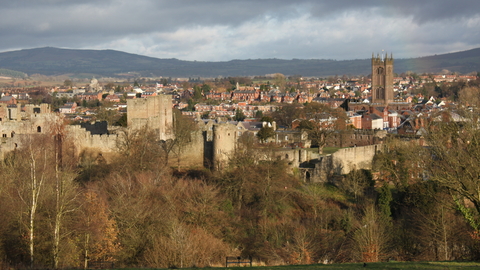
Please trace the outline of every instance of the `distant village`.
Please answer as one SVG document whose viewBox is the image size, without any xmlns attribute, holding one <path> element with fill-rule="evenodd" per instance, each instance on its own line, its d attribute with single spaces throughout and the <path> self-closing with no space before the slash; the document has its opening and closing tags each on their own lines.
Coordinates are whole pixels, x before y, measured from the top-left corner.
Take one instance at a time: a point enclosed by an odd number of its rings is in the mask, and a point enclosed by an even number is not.
<svg viewBox="0 0 480 270">
<path fill-rule="evenodd" d="M 188 79 L 163 79 L 156 81 L 148 80 L 141 84 L 123 84 L 121 91 L 110 83 L 110 87 L 94 78 L 85 86 L 69 84 L 51 87 L 4 87 L 1 91 L 0 104 L 7 104 L 10 108 L 40 101 L 33 99 L 41 93 L 49 95 L 58 102 L 66 101 L 51 107 L 73 122 L 87 122 L 98 120 L 97 113 L 100 105 L 106 110 L 113 111 L 119 114 L 127 112 L 126 100 L 130 99 L 145 98 L 158 95 L 171 95 L 173 107 L 181 110 L 182 114 L 195 118 L 232 120 L 239 111 L 245 116 L 245 121 L 257 121 L 263 115 L 267 115 L 288 104 L 320 103 L 333 108 L 343 107 L 349 120 L 348 124 L 356 129 L 377 130 L 386 130 L 391 133 L 406 134 L 416 134 L 421 127 L 422 118 L 428 117 L 429 113 L 452 104 L 452 98 L 429 96 L 425 89 L 427 85 L 438 85 L 474 81 L 478 79 L 477 75 L 439 74 L 418 75 L 414 74 L 405 74 L 393 78 L 394 101 L 387 106 L 372 106 L 372 87 L 370 78 L 338 76 L 324 79 L 296 77 L 292 79 L 279 74 L 273 74 L 256 83 L 254 79 L 246 86 L 237 81 L 231 88 L 217 87 L 207 79 L 196 83 L 186 83 Z M 283 76 L 283 85 L 277 85 L 275 76 Z M 202 95 L 192 102 L 196 94 Z"/>
</svg>

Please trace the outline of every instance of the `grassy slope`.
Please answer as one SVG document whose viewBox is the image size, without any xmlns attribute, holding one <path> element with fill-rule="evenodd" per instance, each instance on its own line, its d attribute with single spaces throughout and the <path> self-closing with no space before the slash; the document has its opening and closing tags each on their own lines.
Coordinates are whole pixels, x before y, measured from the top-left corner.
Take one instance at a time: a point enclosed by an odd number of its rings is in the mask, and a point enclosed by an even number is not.
<svg viewBox="0 0 480 270">
<path fill-rule="evenodd" d="M 365 268 L 362 263 L 329 264 L 325 265 L 321 264 L 315 265 L 299 265 L 277 266 L 273 266 L 251 267 L 260 270 L 305 270 L 328 269 L 343 269 L 347 270 L 352 269 L 400 269 L 439 269 L 480 269 L 480 262 L 383 262 L 379 263 L 368 263 Z M 241 270 L 250 269 L 243 267 L 230 267 L 226 268 L 222 267 L 215 267 L 211 268 L 181 268 L 184 269 L 216 269 L 220 270 L 222 269 Z"/>
</svg>

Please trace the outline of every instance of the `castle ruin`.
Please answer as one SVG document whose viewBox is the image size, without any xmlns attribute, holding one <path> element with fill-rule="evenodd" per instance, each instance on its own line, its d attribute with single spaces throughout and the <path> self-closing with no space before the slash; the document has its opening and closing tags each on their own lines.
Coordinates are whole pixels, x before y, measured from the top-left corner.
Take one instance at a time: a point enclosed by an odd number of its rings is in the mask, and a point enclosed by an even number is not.
<svg viewBox="0 0 480 270">
<path fill-rule="evenodd" d="M 363 146 L 341 149 L 332 155 L 320 156 L 307 148 L 295 147 L 274 148 L 271 152 L 258 157 L 261 160 L 285 160 L 291 168 L 298 168 L 303 174 L 303 180 L 313 182 L 325 182 L 331 174 L 345 174 L 354 169 L 369 169 L 374 155 L 380 148 L 376 145 Z M 225 122 L 210 121 L 206 122 L 200 121 L 198 125 L 198 130 L 193 132 L 185 152 L 177 154 L 179 166 L 188 167 L 198 167 L 205 166 L 219 171 L 226 166 L 239 146 L 238 140 L 245 131 L 240 123 L 236 124 Z M 62 114 L 52 113 L 48 104 L 34 105 L 25 105 L 23 109 L 19 106 L 9 106 L 0 104 L 0 134 L 2 134 L 0 148 L 0 157 L 4 158 L 5 154 L 21 146 L 23 135 L 50 134 L 49 125 L 63 121 Z M 155 140 L 164 141 L 174 139 L 175 135 L 173 131 L 174 119 L 171 97 L 166 94 L 142 99 L 128 100 L 127 130 L 136 130 L 146 127 L 154 130 L 158 136 Z M 68 125 L 65 130 L 73 140 L 77 155 L 84 153 L 101 156 L 107 161 L 118 152 L 117 146 L 122 137 L 118 133 L 94 134 L 78 125 Z"/>
</svg>

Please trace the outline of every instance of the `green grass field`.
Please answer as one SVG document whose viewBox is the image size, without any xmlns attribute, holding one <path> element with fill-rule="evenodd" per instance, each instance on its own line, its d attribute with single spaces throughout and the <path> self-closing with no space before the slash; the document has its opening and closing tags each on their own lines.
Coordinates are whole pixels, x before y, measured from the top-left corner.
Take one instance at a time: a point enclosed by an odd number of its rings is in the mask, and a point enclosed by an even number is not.
<svg viewBox="0 0 480 270">
<path fill-rule="evenodd" d="M 331 154 L 337 151 L 342 148 L 336 147 L 324 147 L 323 150 L 323 155 Z M 318 148 L 304 148 L 308 151 L 311 151 L 317 153 L 318 153 Z"/>
<path fill-rule="evenodd" d="M 223 267 L 197 268 L 181 268 L 184 269 L 197 270 L 201 269 L 208 270 L 206 269 L 219 270 L 244 270 L 248 269 L 265 270 L 295 270 L 338 269 L 346 269 L 344 270 L 355 269 L 436 269 L 440 270 L 449 269 L 480 269 L 480 262 L 380 262 L 378 263 L 368 263 L 364 268 L 363 263 L 328 264 L 302 265 L 274 266 L 232 267 L 225 268 Z"/>
<path fill-rule="evenodd" d="M 336 147 L 324 147 L 323 149 L 323 153 L 324 155 L 328 154 L 332 154 L 339 150 L 340 149 L 342 148 Z M 318 151 L 318 148 L 315 149 Z"/>
</svg>

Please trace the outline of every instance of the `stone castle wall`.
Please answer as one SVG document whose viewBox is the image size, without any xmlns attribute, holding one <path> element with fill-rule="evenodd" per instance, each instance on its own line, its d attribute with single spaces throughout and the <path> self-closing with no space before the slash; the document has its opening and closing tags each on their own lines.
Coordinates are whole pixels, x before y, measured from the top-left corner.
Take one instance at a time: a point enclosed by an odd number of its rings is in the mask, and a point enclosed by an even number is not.
<svg viewBox="0 0 480 270">
<path fill-rule="evenodd" d="M 52 123 L 57 123 L 61 121 L 61 115 L 54 113 L 50 113 L 50 107 L 46 104 L 40 106 L 32 105 L 25 106 L 25 112 L 22 112 L 22 117 L 17 117 L 21 113 L 16 111 L 13 118 L 6 117 L 0 118 L 0 157 L 3 158 L 7 152 L 12 151 L 17 147 L 21 147 L 23 136 L 27 136 L 39 134 L 49 134 Z M 139 99 L 133 102 L 129 102 L 128 116 L 130 123 L 129 129 L 141 128 L 146 125 L 150 128 L 154 129 L 159 135 L 158 139 L 163 140 L 171 139 L 173 134 L 171 129 L 173 122 L 173 114 L 171 104 L 171 98 L 168 96 L 158 96 L 145 99 Z M 118 143 L 123 137 L 116 134 L 93 134 L 80 126 L 76 125 L 72 126 L 66 125 L 66 136 L 74 142 L 77 155 L 90 154 L 101 155 L 108 163 L 118 150 Z M 172 166 L 179 165 L 183 167 L 187 167 L 192 166 L 199 167 L 203 166 L 205 162 L 204 151 L 204 143 L 202 132 L 198 131 L 193 134 L 191 140 L 179 157 L 177 153 L 172 153 L 170 161 Z M 7 109 L 19 110 L 20 106 L 17 108 L 9 108 L 5 105 L 0 104 L 0 115 L 13 115 Z"/>
<path fill-rule="evenodd" d="M 333 166 L 335 173 L 340 174 L 347 174 L 351 171 L 355 169 L 372 169 L 372 164 L 373 158 L 377 151 L 381 150 L 381 145 L 368 145 L 370 146 L 354 147 L 341 149 L 336 152 L 332 154 L 333 162 Z"/>
<path fill-rule="evenodd" d="M 204 141 L 201 129 L 196 131 L 191 134 L 191 141 L 185 146 L 183 151 L 180 156 L 180 160 L 178 160 L 178 157 L 175 153 L 170 161 L 173 166 L 178 166 L 183 168 L 190 167 L 203 167 L 205 163 L 204 156 Z"/>
<path fill-rule="evenodd" d="M 77 154 L 81 153 L 82 149 L 92 148 L 107 154 L 114 154 L 117 150 L 117 141 L 119 140 L 119 136 L 117 134 L 113 134 L 107 135 L 108 134 L 98 135 L 91 135 L 91 133 L 80 126 L 77 125 L 73 126 L 68 126 L 68 133 L 73 140 L 76 148 L 79 149 Z"/>
<path fill-rule="evenodd" d="M 301 167 L 310 161 L 319 157 L 319 154 L 309 150 L 302 148 L 281 148 L 273 150 L 273 158 L 278 159 L 285 160 L 291 168 L 296 168 Z"/>
<path fill-rule="evenodd" d="M 17 106 L 10 107 L 6 104 L 0 104 L 0 123 L 2 122 L 4 123 L 10 121 L 19 121 L 32 119 L 41 114 L 47 114 L 51 113 L 50 106 L 51 105 L 43 103 L 39 105 L 29 104 L 24 105 L 24 112 L 20 104 L 16 105 Z"/>
<path fill-rule="evenodd" d="M 367 146 L 355 147 L 340 149 L 333 154 L 320 157 L 318 161 L 315 165 L 314 174 L 312 178 L 312 182 L 326 182 L 331 176 L 347 174 L 353 170 L 364 169 L 372 169 L 373 158 L 376 153 L 383 150 L 383 148 L 381 144 Z"/>
<path fill-rule="evenodd" d="M 0 144 L 0 157 L 3 158 L 7 152 L 12 151 L 17 147 L 21 147 L 24 141 L 23 137 L 28 136 L 34 136 L 38 134 L 48 134 L 52 133 L 51 128 L 51 124 L 62 121 L 59 115 L 55 113 L 33 113 L 30 119 L 23 121 L 0 121 L 0 133 L 1 137 Z M 67 125 L 65 134 L 69 140 L 73 140 L 78 156 L 85 149 L 97 149 L 96 151 L 104 153 L 108 156 L 112 155 L 116 152 L 117 135 L 91 135 L 91 133 L 85 129 L 79 126 L 71 126 Z"/>
</svg>

